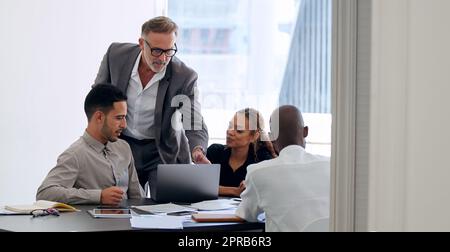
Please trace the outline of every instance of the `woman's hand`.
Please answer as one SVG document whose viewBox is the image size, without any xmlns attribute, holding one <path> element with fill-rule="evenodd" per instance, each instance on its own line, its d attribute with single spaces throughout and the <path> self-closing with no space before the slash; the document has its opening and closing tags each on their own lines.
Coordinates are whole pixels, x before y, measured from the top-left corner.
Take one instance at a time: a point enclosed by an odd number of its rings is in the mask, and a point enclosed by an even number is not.
<svg viewBox="0 0 450 252">
<path fill-rule="evenodd" d="M 245 180 L 241 181 L 241 182 L 238 188 L 240 192 L 239 193 L 239 197 L 240 195 L 246 188 L 245 184 Z"/>
<path fill-rule="evenodd" d="M 219 186 L 219 195 L 224 196 L 229 196 L 240 197 L 241 193 L 245 190 L 245 186 L 244 181 L 242 181 L 239 187 L 233 187 Z"/>
</svg>

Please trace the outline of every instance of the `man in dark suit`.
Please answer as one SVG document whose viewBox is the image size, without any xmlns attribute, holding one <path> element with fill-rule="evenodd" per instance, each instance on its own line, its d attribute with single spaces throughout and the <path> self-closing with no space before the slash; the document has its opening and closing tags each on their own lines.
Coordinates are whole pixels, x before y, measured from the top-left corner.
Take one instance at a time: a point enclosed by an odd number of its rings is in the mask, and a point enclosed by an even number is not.
<svg viewBox="0 0 450 252">
<path fill-rule="evenodd" d="M 138 45 L 126 43 L 113 43 L 105 54 L 94 84 L 110 83 L 123 91 L 128 97 L 127 129 L 123 132 L 122 136 L 131 146 L 140 183 L 143 187 L 147 181 L 151 184 L 155 181 L 157 165 L 161 163 L 189 163 L 193 160 L 203 156 L 208 142 L 208 132 L 200 112 L 200 105 L 198 100 L 197 79 L 197 73 L 188 67 L 175 56 L 177 49 L 176 43 L 178 27 L 176 23 L 166 17 L 156 17 L 143 24 L 141 37 Z"/>
</svg>

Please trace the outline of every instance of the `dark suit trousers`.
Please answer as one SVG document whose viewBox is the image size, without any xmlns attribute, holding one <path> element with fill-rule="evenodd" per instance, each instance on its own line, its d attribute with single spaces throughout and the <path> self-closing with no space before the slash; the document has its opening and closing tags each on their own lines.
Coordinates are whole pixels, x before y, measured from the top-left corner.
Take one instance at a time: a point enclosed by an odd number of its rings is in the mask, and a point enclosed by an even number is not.
<svg viewBox="0 0 450 252">
<path fill-rule="evenodd" d="M 121 134 L 121 138 L 128 142 L 131 148 L 132 153 L 135 161 L 135 165 L 141 187 L 145 189 L 145 185 L 148 181 L 150 185 L 151 184 L 156 182 L 156 171 L 157 165 L 162 163 L 158 150 L 156 146 L 155 140 L 138 140 Z"/>
</svg>

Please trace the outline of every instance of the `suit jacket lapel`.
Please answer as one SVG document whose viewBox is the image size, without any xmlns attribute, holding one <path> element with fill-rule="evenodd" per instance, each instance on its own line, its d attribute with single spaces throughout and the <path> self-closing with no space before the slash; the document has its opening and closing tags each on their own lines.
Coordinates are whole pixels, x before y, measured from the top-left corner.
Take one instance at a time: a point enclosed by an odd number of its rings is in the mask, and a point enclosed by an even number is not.
<svg viewBox="0 0 450 252">
<path fill-rule="evenodd" d="M 136 47 L 127 59 L 124 60 L 124 67 L 123 65 L 122 70 L 119 74 L 117 83 L 117 87 L 125 94 L 127 93 L 127 89 L 131 75 L 133 68 L 138 56 L 141 51 L 139 47 L 137 45 Z"/>
</svg>

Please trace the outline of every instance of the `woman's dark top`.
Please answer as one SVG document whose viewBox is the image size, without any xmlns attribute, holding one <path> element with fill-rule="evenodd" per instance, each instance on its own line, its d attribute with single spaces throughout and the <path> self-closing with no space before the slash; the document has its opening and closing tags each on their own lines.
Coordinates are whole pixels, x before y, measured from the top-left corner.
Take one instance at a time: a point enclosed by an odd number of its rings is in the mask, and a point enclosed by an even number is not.
<svg viewBox="0 0 450 252">
<path fill-rule="evenodd" d="M 225 145 L 218 144 L 214 144 L 207 148 L 207 158 L 214 164 L 221 164 L 220 177 L 220 186 L 238 187 L 243 180 L 245 180 L 248 165 L 260 162 L 265 160 L 272 159 L 272 156 L 269 151 L 265 148 L 260 148 L 257 152 L 257 159 L 256 161 L 252 145 L 250 145 L 248 154 L 246 162 L 241 166 L 234 172 L 229 164 L 229 160 L 231 155 L 231 149 L 226 147 Z"/>
</svg>

